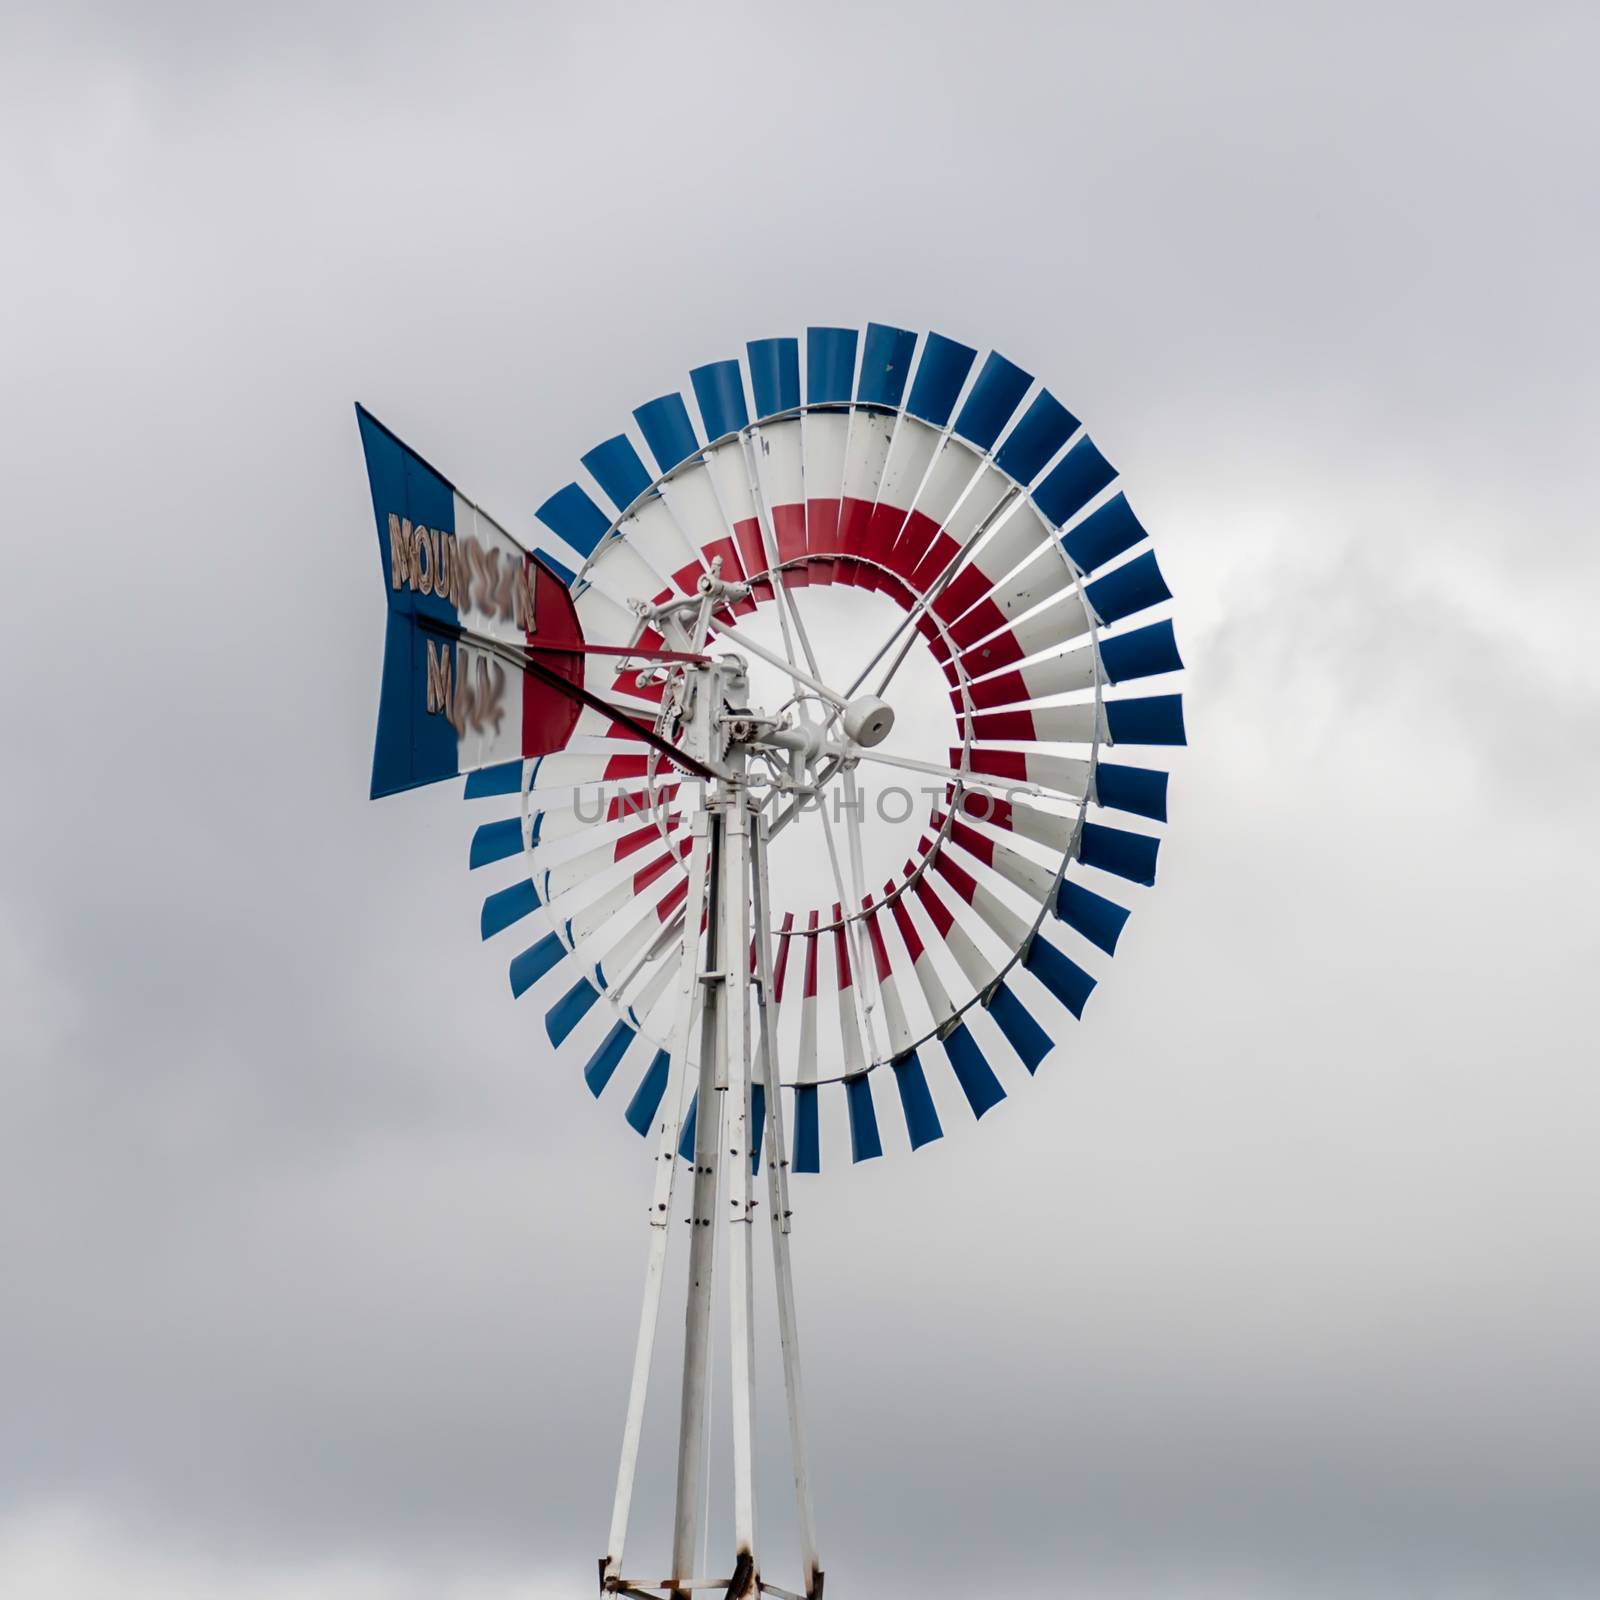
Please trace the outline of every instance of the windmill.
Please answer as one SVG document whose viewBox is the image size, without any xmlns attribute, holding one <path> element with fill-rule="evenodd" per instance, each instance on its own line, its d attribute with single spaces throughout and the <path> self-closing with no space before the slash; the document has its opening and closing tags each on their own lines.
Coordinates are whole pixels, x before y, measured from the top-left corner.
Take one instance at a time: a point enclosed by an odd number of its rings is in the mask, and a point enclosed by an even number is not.
<svg viewBox="0 0 1600 1600">
<path fill-rule="evenodd" d="M 508 963 L 512 994 L 540 991 L 550 1044 L 575 1058 L 596 1097 L 618 1080 L 628 1122 L 655 1150 L 645 1284 L 601 1591 L 650 1596 L 706 1589 L 816 1600 L 824 1586 L 812 1509 L 790 1237 L 792 1178 L 822 1170 L 825 1121 L 856 1163 L 880 1155 L 896 1109 L 911 1150 L 939 1139 L 954 1108 L 981 1118 L 1050 1053 L 1059 1012 L 1079 1016 L 1129 914 L 1113 886 L 1152 884 L 1168 782 L 1163 769 L 1107 753 L 1183 744 L 1180 697 L 1145 683 L 1181 669 L 1159 567 L 1111 466 L 1063 404 L 1002 355 L 874 323 L 865 330 L 813 327 L 799 339 L 767 338 L 689 375 L 699 429 L 681 392 L 635 409 L 636 438 L 618 433 L 581 457 L 605 504 L 574 481 L 537 510 L 562 552 L 527 549 L 359 407 L 389 607 L 372 787 L 374 797 L 464 774 L 466 798 L 500 803 L 471 839 L 470 866 L 512 876 L 483 901 L 483 938 L 538 927 Z M 800 1549 L 796 1588 L 770 1582 L 758 1558 L 755 1468 L 754 1234 L 764 1220 L 770 1243 Z M 632 1561 L 626 1547 L 670 1238 L 689 1224 L 672 1544 L 661 1565 Z M 733 1550 L 720 1560 L 702 1551 L 717 1281 L 726 1281 Z M 905 861 L 876 859 L 860 790 L 869 771 L 919 779 L 927 810 Z M 934 758 L 897 749 L 897 678 L 915 652 L 950 703 Z M 849 590 L 874 596 L 891 625 L 846 677 L 818 629 Z M 815 892 L 809 905 L 774 901 L 772 844 L 804 834 Z M 756 670 L 774 697 L 752 702 Z"/>
</svg>

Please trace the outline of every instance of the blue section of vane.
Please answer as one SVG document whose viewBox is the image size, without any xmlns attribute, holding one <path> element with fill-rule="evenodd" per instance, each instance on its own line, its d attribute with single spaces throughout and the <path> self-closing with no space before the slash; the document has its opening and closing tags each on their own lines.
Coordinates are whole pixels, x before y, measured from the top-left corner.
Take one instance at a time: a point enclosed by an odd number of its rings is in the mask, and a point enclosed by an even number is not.
<svg viewBox="0 0 1600 1600">
<path fill-rule="evenodd" d="M 481 938 L 487 939 L 532 913 L 540 904 L 539 896 L 531 880 L 524 879 L 487 897 L 483 904 L 480 921 Z"/>
<path fill-rule="evenodd" d="M 731 359 L 705 365 L 692 371 L 690 377 L 708 441 L 714 441 L 748 427 L 749 417 L 740 363 Z"/>
<path fill-rule="evenodd" d="M 389 607 L 370 789 L 374 797 L 454 776 L 460 771 L 456 732 L 447 715 L 427 712 L 428 644 L 447 654 L 454 675 L 457 610 L 445 595 L 421 593 L 408 582 L 394 588 L 389 529 L 389 515 L 435 534 L 454 534 L 454 492 L 452 486 L 358 405 L 357 416 L 369 477 L 386 599 Z M 414 623 L 422 616 L 452 632 L 425 636 Z M 439 571 L 438 545 L 436 538 L 426 540 L 429 572 Z"/>
<path fill-rule="evenodd" d="M 1022 965 L 1037 977 L 1076 1017 L 1081 1018 L 1084 1007 L 1095 985 L 1095 979 L 1040 934 L 1035 934 Z"/>
<path fill-rule="evenodd" d="M 1101 761 L 1096 767 L 1094 780 L 1096 801 L 1100 805 L 1163 822 L 1167 820 L 1167 803 L 1168 773 L 1162 771 Z"/>
<path fill-rule="evenodd" d="M 1181 746 L 1186 743 L 1181 696 L 1175 694 L 1105 701 L 1108 730 L 1112 743 L 1151 746 Z"/>
<path fill-rule="evenodd" d="M 472 771 L 467 775 L 463 797 L 468 800 L 521 794 L 523 762 L 519 759 Z"/>
<path fill-rule="evenodd" d="M 435 651 L 449 651 L 453 674 L 455 666 L 455 643 L 453 637 L 424 635 L 412 615 L 393 609 L 387 613 L 385 643 L 370 789 L 373 798 L 456 776 L 459 771 L 459 747 L 453 726 L 446 715 L 427 713 L 428 643 L 432 641 Z"/>
<path fill-rule="evenodd" d="M 1089 438 L 1085 437 L 1072 447 L 1032 493 L 1035 505 L 1050 522 L 1058 526 L 1067 522 L 1116 478 L 1116 471 Z"/>
<path fill-rule="evenodd" d="M 801 1085 L 794 1090 L 794 1114 L 795 1118 L 793 1170 L 798 1173 L 818 1173 L 820 1168 L 819 1127 L 817 1089 L 815 1085 Z"/>
<path fill-rule="evenodd" d="M 937 333 L 930 333 L 925 342 L 906 409 L 909 414 L 936 427 L 943 427 L 948 423 L 966 376 L 976 358 L 975 350 Z"/>
<path fill-rule="evenodd" d="M 1029 483 L 1079 427 L 1078 419 L 1048 391 L 1041 391 L 1008 436 L 995 457 L 995 465 L 1021 483 Z"/>
<path fill-rule="evenodd" d="M 943 1131 L 926 1080 L 925 1074 L 916 1052 L 911 1052 L 891 1064 L 912 1149 L 941 1138 Z"/>
<path fill-rule="evenodd" d="M 813 405 L 849 402 L 853 383 L 858 332 L 853 328 L 813 327 L 807 329 L 806 387 L 807 403 Z"/>
<path fill-rule="evenodd" d="M 1127 909 L 1067 878 L 1063 878 L 1058 889 L 1055 907 L 1056 916 L 1086 939 L 1109 955 L 1113 955 L 1120 935 L 1129 915 Z"/>
<path fill-rule="evenodd" d="M 629 1102 L 625 1112 L 625 1120 L 641 1136 L 645 1134 L 654 1119 L 666 1089 L 670 1059 L 667 1051 L 658 1049 Z"/>
<path fill-rule="evenodd" d="M 762 419 L 798 408 L 800 404 L 799 348 L 797 339 L 787 337 L 751 341 L 747 346 L 751 383 L 755 399 L 757 419 Z"/>
<path fill-rule="evenodd" d="M 983 1053 L 964 1024 L 958 1021 L 942 1042 L 959 1085 L 975 1117 L 980 1118 L 1005 1097 L 1005 1092 Z"/>
<path fill-rule="evenodd" d="M 548 498 L 537 510 L 535 516 L 571 547 L 585 557 L 590 556 L 608 529 L 611 521 L 578 483 L 570 483 Z"/>
<path fill-rule="evenodd" d="M 584 466 L 621 513 L 650 488 L 651 477 L 629 439 L 624 435 L 619 434 L 595 446 L 580 458 Z"/>
<path fill-rule="evenodd" d="M 589 1011 L 599 997 L 599 992 L 588 978 L 582 978 L 550 1008 L 546 1015 L 546 1030 L 552 1045 L 560 1046 Z"/>
<path fill-rule="evenodd" d="M 1105 564 L 1147 537 L 1147 533 L 1130 508 L 1125 495 L 1119 493 L 1063 537 L 1062 544 L 1068 555 L 1081 571 L 1089 572 Z"/>
<path fill-rule="evenodd" d="M 882 1155 L 882 1146 L 872 1094 L 870 1072 L 845 1079 L 845 1086 L 850 1131 L 852 1162 L 859 1163 Z"/>
<path fill-rule="evenodd" d="M 592 1094 L 598 1097 L 607 1085 L 635 1036 L 635 1032 L 626 1022 L 618 1020 L 591 1056 L 584 1069 L 584 1079 Z"/>
<path fill-rule="evenodd" d="M 700 447 L 682 395 L 674 392 L 650 401 L 634 410 L 633 415 L 661 474 L 665 474 L 684 461 L 698 454 Z"/>
<path fill-rule="evenodd" d="M 1116 683 L 1181 670 L 1183 664 L 1177 648 L 1173 624 L 1168 618 L 1133 630 L 1100 638 L 1099 645 L 1101 660 L 1110 681 Z"/>
<path fill-rule="evenodd" d="M 1087 585 L 1085 592 L 1101 622 L 1108 625 L 1171 597 L 1152 552 L 1147 552 Z"/>
<path fill-rule="evenodd" d="M 962 408 L 954 426 L 954 432 L 985 452 L 991 448 L 1032 382 L 1032 376 L 996 352 L 991 352 Z"/>
<path fill-rule="evenodd" d="M 1113 874 L 1131 882 L 1148 886 L 1155 883 L 1159 839 L 1132 831 L 1086 822 L 1081 832 L 1079 858 L 1082 863 Z"/>
<path fill-rule="evenodd" d="M 999 983 L 987 1001 L 987 1009 L 1029 1073 L 1033 1074 L 1052 1048 L 1052 1039 L 1012 990 L 1005 983 Z"/>
<path fill-rule="evenodd" d="M 566 948 L 557 933 L 551 932 L 515 957 L 509 965 L 509 979 L 513 997 L 519 997 L 564 959 Z"/>
<path fill-rule="evenodd" d="M 910 331 L 871 322 L 866 331 L 856 395 L 858 403 L 897 408 L 904 395 L 917 336 Z"/>
<path fill-rule="evenodd" d="M 516 817 L 479 825 L 472 837 L 468 866 L 473 869 L 519 854 L 523 847 L 521 820 Z"/>
</svg>

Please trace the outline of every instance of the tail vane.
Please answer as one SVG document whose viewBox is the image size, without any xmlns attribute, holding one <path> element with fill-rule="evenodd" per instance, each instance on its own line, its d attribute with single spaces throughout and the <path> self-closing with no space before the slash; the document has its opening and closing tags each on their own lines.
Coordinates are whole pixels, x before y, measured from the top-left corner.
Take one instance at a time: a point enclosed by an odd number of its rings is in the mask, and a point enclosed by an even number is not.
<svg viewBox="0 0 1600 1600">
<path fill-rule="evenodd" d="M 375 798 L 487 768 L 497 768 L 564 747 L 579 716 L 579 702 L 562 692 L 562 683 L 582 683 L 582 655 L 560 649 L 582 646 L 582 632 L 565 582 L 361 407 L 356 410 L 367 463 L 388 613 L 371 789 Z"/>
</svg>

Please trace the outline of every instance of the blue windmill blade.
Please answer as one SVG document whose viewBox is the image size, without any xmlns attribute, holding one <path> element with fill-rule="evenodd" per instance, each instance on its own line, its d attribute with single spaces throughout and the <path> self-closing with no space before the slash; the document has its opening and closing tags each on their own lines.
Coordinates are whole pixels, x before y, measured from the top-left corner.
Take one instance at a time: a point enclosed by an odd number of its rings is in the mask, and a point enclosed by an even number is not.
<svg viewBox="0 0 1600 1600">
<path fill-rule="evenodd" d="M 954 424 L 954 432 L 984 452 L 989 451 L 1032 383 L 1032 376 L 997 352 L 990 352 Z"/>
<path fill-rule="evenodd" d="M 474 869 L 520 854 L 523 848 L 522 824 L 519 818 L 509 818 L 480 825 L 475 831 L 470 845 L 469 868 Z"/>
<path fill-rule="evenodd" d="M 1078 419 L 1048 391 L 1044 390 L 1033 400 L 1028 409 L 1011 430 L 995 456 L 995 465 L 1021 483 L 1030 483 L 1079 427 Z"/>
<path fill-rule="evenodd" d="M 610 528 L 610 520 L 580 485 L 574 482 L 565 486 L 547 499 L 535 512 L 536 517 L 572 549 L 585 557 L 589 557 Z"/>
<path fill-rule="evenodd" d="M 639 1083 L 625 1110 L 625 1120 L 641 1137 L 645 1134 L 656 1116 L 668 1083 L 670 1059 L 667 1050 L 657 1050 Z"/>
<path fill-rule="evenodd" d="M 792 1169 L 795 1173 L 820 1173 L 820 1144 L 817 1087 L 813 1085 L 798 1085 L 794 1091 L 794 1123 Z"/>
<path fill-rule="evenodd" d="M 909 415 L 940 429 L 948 424 L 958 397 L 978 353 L 972 348 L 935 332 L 928 335 L 917 368 L 906 410 Z"/>
<path fill-rule="evenodd" d="M 844 1080 L 850 1132 L 852 1162 L 857 1163 L 881 1156 L 883 1152 L 871 1087 L 871 1072 L 864 1072 Z"/>
<path fill-rule="evenodd" d="M 1095 767 L 1093 799 L 1101 806 L 1162 822 L 1167 820 L 1168 774 L 1164 771 L 1102 761 Z"/>
<path fill-rule="evenodd" d="M 1031 1076 L 1053 1047 L 1053 1040 L 1013 991 L 1004 983 L 997 984 L 986 1001 L 986 1008 Z"/>
<path fill-rule="evenodd" d="M 1133 883 L 1150 886 L 1155 882 L 1157 858 L 1160 840 L 1129 830 L 1085 822 L 1080 833 L 1078 858 L 1082 863 L 1113 874 Z"/>
<path fill-rule="evenodd" d="M 1164 619 L 1127 632 L 1102 637 L 1099 642 L 1100 658 L 1107 677 L 1112 684 L 1179 671 L 1183 668 L 1171 619 Z"/>
<path fill-rule="evenodd" d="M 1126 908 L 1063 876 L 1058 889 L 1054 909 L 1057 917 L 1108 955 L 1114 955 L 1118 940 L 1130 913 Z"/>
<path fill-rule="evenodd" d="M 627 1049 L 637 1036 L 636 1031 L 626 1022 L 619 1019 L 592 1054 L 584 1069 L 584 1079 L 592 1094 L 598 1098 L 608 1084 Z"/>
<path fill-rule="evenodd" d="M 567 953 L 567 948 L 558 933 L 550 932 L 511 960 L 509 967 L 509 979 L 513 997 L 518 998 L 563 960 Z"/>
<path fill-rule="evenodd" d="M 700 446 L 681 393 L 674 392 L 648 402 L 634 410 L 633 415 L 661 474 L 665 474 L 700 452 Z"/>
<path fill-rule="evenodd" d="M 1084 592 L 1101 623 L 1106 626 L 1171 598 L 1170 592 L 1161 573 L 1153 551 L 1147 551 L 1087 585 Z"/>
<path fill-rule="evenodd" d="M 906 1124 L 909 1141 L 913 1150 L 943 1137 L 943 1130 L 927 1084 L 925 1073 L 915 1050 L 892 1062 L 892 1070 Z"/>
<path fill-rule="evenodd" d="M 1104 707 L 1108 731 L 1114 745 L 1183 746 L 1186 742 L 1181 695 L 1131 697 L 1105 701 Z"/>
<path fill-rule="evenodd" d="M 1062 546 L 1076 567 L 1082 572 L 1089 573 L 1103 566 L 1148 537 L 1147 532 L 1132 511 L 1124 494 L 1120 492 L 1063 536 Z"/>
<path fill-rule="evenodd" d="M 1043 983 L 1075 1017 L 1080 1019 L 1096 980 L 1061 951 L 1039 932 L 1032 940 L 1022 965 Z"/>
<path fill-rule="evenodd" d="M 779 414 L 796 410 L 800 404 L 799 350 L 798 341 L 791 337 L 752 340 L 746 348 L 757 419 L 763 420 Z"/>
<path fill-rule="evenodd" d="M 1071 448 L 1033 491 L 1034 503 L 1045 517 L 1056 527 L 1064 526 L 1116 479 L 1117 471 L 1086 435 Z"/>
<path fill-rule="evenodd" d="M 483 798 L 520 795 L 522 790 L 524 762 L 519 759 L 471 771 L 467 774 L 463 798 L 469 800 Z"/>
<path fill-rule="evenodd" d="M 620 514 L 649 490 L 652 479 L 629 439 L 624 435 L 617 435 L 602 442 L 581 456 L 583 463 Z"/>
<path fill-rule="evenodd" d="M 864 340 L 856 394 L 858 405 L 898 409 L 904 394 L 916 345 L 916 335 L 911 331 L 877 323 L 869 323 Z"/>
<path fill-rule="evenodd" d="M 534 884 L 528 879 L 524 879 L 486 897 L 480 916 L 480 937 L 486 940 L 537 910 L 541 902 Z"/>
<path fill-rule="evenodd" d="M 600 997 L 600 991 L 590 979 L 586 977 L 578 980 L 546 1013 L 546 1030 L 552 1044 L 559 1047 Z"/>
<path fill-rule="evenodd" d="M 809 327 L 806 336 L 806 399 L 808 405 L 847 405 L 850 399 L 855 373 L 858 330 L 853 328 Z"/>
<path fill-rule="evenodd" d="M 1005 1098 L 1005 1092 L 984 1054 L 964 1024 L 958 1021 L 941 1040 L 958 1082 L 976 1118 L 980 1118 L 991 1108 Z"/>
<path fill-rule="evenodd" d="M 741 368 L 737 360 L 728 359 L 692 369 L 690 378 L 708 442 L 714 443 L 747 427 L 750 420 Z"/>
</svg>

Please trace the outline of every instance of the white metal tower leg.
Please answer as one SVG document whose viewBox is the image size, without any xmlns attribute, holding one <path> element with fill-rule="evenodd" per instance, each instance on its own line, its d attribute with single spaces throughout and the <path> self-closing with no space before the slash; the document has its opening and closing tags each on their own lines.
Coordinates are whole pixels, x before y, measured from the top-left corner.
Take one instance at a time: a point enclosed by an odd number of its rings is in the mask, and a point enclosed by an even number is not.
<svg viewBox="0 0 1600 1600">
<path fill-rule="evenodd" d="M 819 1600 L 823 1576 L 819 1566 L 808 1464 L 808 1450 L 794 1289 L 789 1247 L 788 1152 L 782 1106 L 781 1074 L 768 1005 L 771 989 L 770 902 L 767 862 L 768 820 L 763 812 L 755 818 L 752 880 L 758 1061 L 765 1092 L 767 1182 L 778 1318 L 805 1589 L 808 1600 Z"/>
<path fill-rule="evenodd" d="M 694 1569 L 699 1540 L 705 1434 L 705 1417 L 716 1218 L 717 1176 L 721 1137 L 717 1092 L 726 1031 L 727 941 L 723 933 L 723 846 L 726 811 L 723 791 L 730 786 L 719 783 L 708 824 L 711 892 L 708 898 L 707 969 L 701 980 L 703 992 L 689 1264 L 676 1490 L 676 1507 L 671 1574 L 681 1584 L 697 1575 Z M 685 936 L 692 935 L 692 911 Z"/>
<path fill-rule="evenodd" d="M 750 1117 L 750 1031 L 747 995 L 750 942 L 750 812 L 742 789 L 730 797 L 724 823 L 720 886 L 724 894 L 720 942 L 727 974 L 723 1014 L 726 1069 L 724 1119 L 728 1172 L 723 1210 L 728 1218 L 728 1276 L 734 1499 L 735 1565 L 729 1597 L 741 1597 L 754 1591 L 756 1518 L 753 1440 L 754 1414 L 754 1349 L 752 1263 L 753 1186 Z"/>
<path fill-rule="evenodd" d="M 644 1292 L 608 1544 L 602 1568 L 602 1583 L 620 1578 L 656 1335 L 670 1232 L 680 1130 L 686 1109 L 689 1052 L 702 997 L 700 940 L 690 932 L 692 924 L 686 919 L 679 983 L 679 1028 L 671 1046 L 669 1074 L 659 1113 L 656 1167 L 649 1221 L 651 1231 Z M 687 906 L 698 908 L 703 902 L 709 869 L 709 818 L 704 810 L 693 821 Z"/>
</svg>

